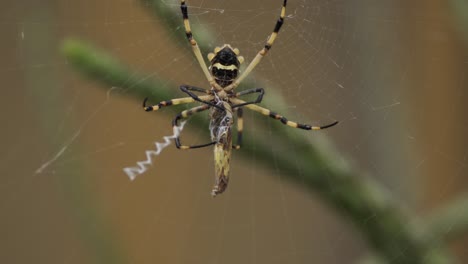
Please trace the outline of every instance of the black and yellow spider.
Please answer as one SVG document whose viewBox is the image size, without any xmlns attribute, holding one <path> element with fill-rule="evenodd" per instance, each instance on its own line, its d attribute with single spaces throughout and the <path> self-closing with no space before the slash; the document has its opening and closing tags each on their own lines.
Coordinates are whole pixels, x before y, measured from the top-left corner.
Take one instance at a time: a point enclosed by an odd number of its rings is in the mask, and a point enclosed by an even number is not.
<svg viewBox="0 0 468 264">
<path fill-rule="evenodd" d="M 275 119 L 290 127 L 308 130 L 319 130 L 336 125 L 338 121 L 324 126 L 313 126 L 290 121 L 283 116 L 255 104 L 261 103 L 264 93 L 264 88 L 255 88 L 235 93 L 234 89 L 245 79 L 271 48 L 284 21 L 287 0 L 284 0 L 279 18 L 272 33 L 264 46 L 240 76 L 238 76 L 240 64 L 245 60 L 239 54 L 239 50 L 227 44 L 221 47 L 216 47 L 213 53 L 209 53 L 210 67 L 207 67 L 197 43 L 192 34 L 188 17 L 187 7 L 185 0 L 181 0 L 181 9 L 187 38 L 200 65 L 210 85 L 210 90 L 187 85 L 180 86 L 181 91 L 189 95 L 189 97 L 179 98 L 161 102 L 153 106 L 146 106 L 147 99 L 144 100 L 143 105 L 145 111 L 156 111 L 163 107 L 191 103 L 196 101 L 203 104 L 184 111 L 177 115 L 173 121 L 173 128 L 179 127 L 179 120 L 187 118 L 194 114 L 210 109 L 210 120 L 211 142 L 206 144 L 190 146 L 182 145 L 178 136 L 175 140 L 176 147 L 180 149 L 188 149 L 199 148 L 214 145 L 215 170 L 216 176 L 215 185 L 212 191 L 213 196 L 224 192 L 228 184 L 229 176 L 230 157 L 232 148 L 239 149 L 242 142 L 243 121 L 242 114 L 242 106 Z M 232 129 L 234 110 L 237 114 L 237 145 L 232 145 Z M 237 98 L 241 96 L 255 93 L 259 93 L 255 101 L 245 101 Z M 193 92 L 201 93 L 205 95 L 197 95 Z"/>
</svg>

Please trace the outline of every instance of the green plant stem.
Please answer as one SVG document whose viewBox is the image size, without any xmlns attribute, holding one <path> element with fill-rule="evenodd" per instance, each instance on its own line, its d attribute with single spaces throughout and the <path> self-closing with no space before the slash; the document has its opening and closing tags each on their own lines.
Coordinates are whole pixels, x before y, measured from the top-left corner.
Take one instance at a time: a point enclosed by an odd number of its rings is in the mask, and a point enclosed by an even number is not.
<svg viewBox="0 0 468 264">
<path fill-rule="evenodd" d="M 468 3 L 464 0 L 450 0 L 449 2 L 448 0 L 450 7 L 451 7 L 456 26 L 459 30 L 462 35 L 465 39 L 466 42 L 468 42 Z"/>
<path fill-rule="evenodd" d="M 455 239 L 459 237 L 460 235 L 468 233 L 468 195 L 465 194 L 459 197 L 452 201 L 446 204 L 449 204 L 433 212 L 430 216 L 426 217 L 427 221 L 426 225 L 429 232 L 427 232 L 440 240 L 446 241 L 450 241 Z"/>
</svg>

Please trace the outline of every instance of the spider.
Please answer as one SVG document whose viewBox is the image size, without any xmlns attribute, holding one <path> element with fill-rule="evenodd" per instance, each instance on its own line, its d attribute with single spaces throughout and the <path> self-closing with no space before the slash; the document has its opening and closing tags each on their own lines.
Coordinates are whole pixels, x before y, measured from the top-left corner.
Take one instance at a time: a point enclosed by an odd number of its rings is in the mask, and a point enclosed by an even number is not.
<svg viewBox="0 0 468 264">
<path fill-rule="evenodd" d="M 287 0 L 284 0 L 279 18 L 265 45 L 247 67 L 239 76 L 239 69 L 244 60 L 239 54 L 239 49 L 232 47 L 228 44 L 215 48 L 213 53 L 209 53 L 207 57 L 211 65 L 207 67 L 199 47 L 192 33 L 188 16 L 188 10 L 185 0 L 181 0 L 181 8 L 186 36 L 193 49 L 194 54 L 210 85 L 211 89 L 204 89 L 189 85 L 181 85 L 180 90 L 190 96 L 160 102 L 152 106 L 146 106 L 147 98 L 143 101 L 143 107 L 145 111 L 155 111 L 168 106 L 199 102 L 203 104 L 184 111 L 176 115 L 172 123 L 173 129 L 179 126 L 179 121 L 206 110 L 210 110 L 210 120 L 211 142 L 205 144 L 189 146 L 182 145 L 179 137 L 175 137 L 175 144 L 178 149 L 189 149 L 200 148 L 214 145 L 215 173 L 215 184 L 211 192 L 213 196 L 223 193 L 226 189 L 229 181 L 230 159 L 232 149 L 240 149 L 242 143 L 243 121 L 242 115 L 244 107 L 277 120 L 290 127 L 308 130 L 318 130 L 327 128 L 337 125 L 337 121 L 324 126 L 313 126 L 290 121 L 285 117 L 268 109 L 258 106 L 262 100 L 265 92 L 263 88 L 256 88 L 237 92 L 233 91 L 252 71 L 271 48 L 284 21 Z M 232 128 L 234 121 L 234 111 L 237 116 L 237 144 L 233 145 L 232 140 Z M 238 98 L 249 94 L 258 94 L 257 98 L 252 101 L 242 100 Z M 198 96 L 195 92 L 203 94 Z"/>
</svg>

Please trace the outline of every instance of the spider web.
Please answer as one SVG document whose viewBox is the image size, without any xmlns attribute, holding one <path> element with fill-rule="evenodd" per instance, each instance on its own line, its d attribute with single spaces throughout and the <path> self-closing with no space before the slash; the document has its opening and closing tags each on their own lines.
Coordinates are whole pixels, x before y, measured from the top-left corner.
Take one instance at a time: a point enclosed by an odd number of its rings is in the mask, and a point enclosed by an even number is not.
<svg viewBox="0 0 468 264">
<path fill-rule="evenodd" d="M 248 154 L 241 158 L 239 151 L 249 152 L 251 145 L 233 153 L 228 191 L 215 199 L 209 194 L 214 180 L 212 148 L 178 152 L 173 146 L 153 159 L 153 164 L 146 173 L 131 183 L 121 169 L 145 159 L 145 151 L 153 148 L 154 143 L 172 134 L 171 120 L 178 112 L 170 107 L 152 114 L 141 111 L 140 100 L 128 97 L 131 88 L 99 86 L 76 73 L 58 51 L 63 38 L 74 36 L 84 39 L 105 50 L 129 66 L 132 72 L 171 83 L 206 87 L 206 81 L 187 43 L 174 44 L 174 36 L 184 35 L 182 18 L 162 17 L 153 19 L 138 0 L 98 1 L 62 1 L 37 2 L 23 1 L 2 4 L 0 24 L 5 52 L 0 70 L 4 83 L 2 136 L 4 149 L 0 163 L 3 174 L 1 186 L 2 240 L 1 263 L 229 263 L 356 263 L 370 253 L 368 246 L 350 223 L 315 194 L 287 181 L 277 162 L 285 156 L 297 158 L 300 145 L 291 144 L 285 149 L 275 145 L 278 132 L 273 120 L 245 110 L 244 137 L 255 137 L 271 142 L 270 152 L 277 158 L 268 166 L 261 165 L 262 156 Z M 338 149 L 337 159 L 348 159 L 355 167 L 381 182 L 410 210 L 423 214 L 453 198 L 467 187 L 466 109 L 467 63 L 466 46 L 448 3 L 393 1 L 292 1 L 288 3 L 285 23 L 272 49 L 248 79 L 266 90 L 265 103 L 273 90 L 289 103 L 271 110 L 288 113 L 287 119 L 317 125 L 339 120 L 339 125 L 327 130 L 311 133 L 310 137 L 326 135 Z M 226 43 L 238 48 L 248 64 L 264 44 L 278 17 L 282 0 L 236 1 L 193 0 L 187 2 L 195 38 L 214 32 L 204 44 L 212 48 Z M 199 130 L 188 120 L 182 133 L 184 144 L 201 144 L 209 141 L 209 129 Z M 460 259 L 466 258 L 463 241 L 454 245 Z M 179 1 L 163 1 L 164 5 L 178 13 Z M 304 164 L 296 163 L 299 173 Z M 379 215 L 368 215 L 364 222 Z"/>
</svg>

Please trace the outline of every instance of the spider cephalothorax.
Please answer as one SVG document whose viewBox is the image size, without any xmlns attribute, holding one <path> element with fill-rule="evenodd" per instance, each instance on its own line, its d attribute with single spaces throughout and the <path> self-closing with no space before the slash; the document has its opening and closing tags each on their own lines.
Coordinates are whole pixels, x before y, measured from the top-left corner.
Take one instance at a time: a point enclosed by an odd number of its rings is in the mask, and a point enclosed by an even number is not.
<svg viewBox="0 0 468 264">
<path fill-rule="evenodd" d="M 213 53 L 208 53 L 208 58 L 210 61 L 210 71 L 216 82 L 218 84 L 222 87 L 225 87 L 229 85 L 237 78 L 239 71 L 240 64 L 245 60 L 242 56 L 238 56 L 240 51 L 236 48 L 234 49 L 228 44 L 226 44 L 222 47 L 216 47 Z"/>
<path fill-rule="evenodd" d="M 176 131 L 181 119 L 185 119 L 193 115 L 210 109 L 210 120 L 211 142 L 204 144 L 190 146 L 181 144 L 179 136 L 175 138 L 176 147 L 180 149 L 189 149 L 200 148 L 214 145 L 215 167 L 216 179 L 212 194 L 214 196 L 225 191 L 229 180 L 231 149 L 240 149 L 242 140 L 243 126 L 242 110 L 244 107 L 277 120 L 290 127 L 308 130 L 320 130 L 336 125 L 337 121 L 324 126 L 313 126 L 290 121 L 285 117 L 270 110 L 257 105 L 263 100 L 264 88 L 254 88 L 235 93 L 234 89 L 245 79 L 271 48 L 284 21 L 286 9 L 287 0 L 283 0 L 280 16 L 273 30 L 264 47 L 258 52 L 256 56 L 243 71 L 239 76 L 239 68 L 244 60 L 237 48 L 233 48 L 228 44 L 215 48 L 214 53 L 207 54 L 211 65 L 207 67 L 197 43 L 192 33 L 188 16 L 188 10 L 185 0 L 181 0 L 181 9 L 184 22 L 185 33 L 197 60 L 210 85 L 209 89 L 200 88 L 189 85 L 181 85 L 180 90 L 190 96 L 161 102 L 152 106 L 147 106 L 145 98 L 143 105 L 145 111 L 155 111 L 167 106 L 199 102 L 203 104 L 180 112 L 173 121 L 173 127 Z M 237 145 L 232 143 L 233 114 L 237 114 Z M 246 101 L 238 98 L 250 94 L 258 94 L 257 99 L 250 101 Z M 198 96 L 195 92 L 203 94 Z"/>
</svg>

